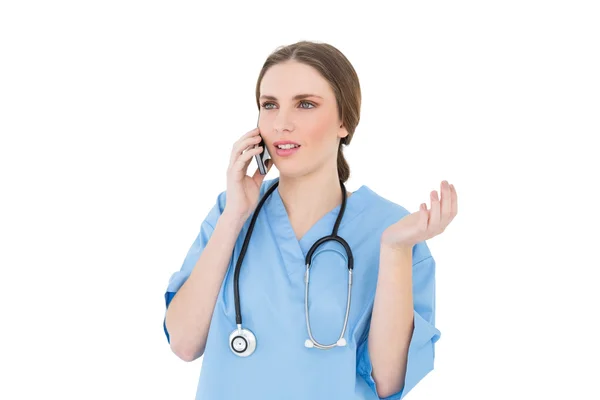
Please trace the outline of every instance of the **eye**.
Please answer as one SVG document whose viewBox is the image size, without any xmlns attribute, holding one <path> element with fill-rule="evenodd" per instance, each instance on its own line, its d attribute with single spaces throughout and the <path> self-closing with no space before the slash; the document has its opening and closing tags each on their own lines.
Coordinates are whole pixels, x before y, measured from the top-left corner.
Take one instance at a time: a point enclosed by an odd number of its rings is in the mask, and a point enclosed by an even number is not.
<svg viewBox="0 0 600 400">
<path fill-rule="evenodd" d="M 301 105 L 304 104 L 310 105 L 312 107 L 302 107 L 300 108 L 306 109 L 310 109 L 315 108 L 315 105 L 312 103 L 304 100 L 300 102 Z M 267 109 L 273 109 L 269 107 L 266 106 L 270 105 L 274 105 L 274 103 L 270 102 L 264 102 L 261 106 L 262 108 Z"/>
<path fill-rule="evenodd" d="M 314 105 L 311 103 L 307 101 L 301 101 L 301 104 L 304 104 L 302 103 L 310 105 L 311 107 L 307 109 L 314 108 Z"/>
</svg>

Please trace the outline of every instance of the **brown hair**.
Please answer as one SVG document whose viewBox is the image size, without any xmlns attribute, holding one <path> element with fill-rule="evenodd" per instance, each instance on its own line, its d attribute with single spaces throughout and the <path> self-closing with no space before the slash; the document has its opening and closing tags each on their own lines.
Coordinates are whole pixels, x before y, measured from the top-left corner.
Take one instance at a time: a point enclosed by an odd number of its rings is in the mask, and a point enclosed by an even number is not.
<svg viewBox="0 0 600 400">
<path fill-rule="evenodd" d="M 257 105 L 260 110 L 260 85 L 264 75 L 271 66 L 288 61 L 296 61 L 313 67 L 328 81 L 335 95 L 338 111 L 338 117 L 346 128 L 348 135 L 340 140 L 337 159 L 337 167 L 340 180 L 345 183 L 350 175 L 350 168 L 343 155 L 342 145 L 349 145 L 360 119 L 361 95 L 359 80 L 356 72 L 346 57 L 336 48 L 330 44 L 307 41 L 300 41 L 293 44 L 279 47 L 268 56 L 260 72 L 256 86 L 256 99 Z"/>
</svg>

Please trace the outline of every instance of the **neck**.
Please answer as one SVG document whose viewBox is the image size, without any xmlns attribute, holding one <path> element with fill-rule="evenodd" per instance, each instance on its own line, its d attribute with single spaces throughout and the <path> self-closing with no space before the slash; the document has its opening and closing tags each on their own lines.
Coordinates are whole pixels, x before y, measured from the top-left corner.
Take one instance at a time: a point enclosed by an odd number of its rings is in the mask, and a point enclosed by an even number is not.
<svg viewBox="0 0 600 400">
<path fill-rule="evenodd" d="M 342 203 L 342 191 L 339 180 L 339 176 L 335 168 L 331 174 L 331 169 L 323 171 L 316 171 L 313 173 L 297 177 L 280 176 L 278 188 L 279 193 L 290 219 L 294 221 L 312 222 L 317 220 L 330 211 Z M 347 198 L 352 193 L 347 192 Z"/>
</svg>

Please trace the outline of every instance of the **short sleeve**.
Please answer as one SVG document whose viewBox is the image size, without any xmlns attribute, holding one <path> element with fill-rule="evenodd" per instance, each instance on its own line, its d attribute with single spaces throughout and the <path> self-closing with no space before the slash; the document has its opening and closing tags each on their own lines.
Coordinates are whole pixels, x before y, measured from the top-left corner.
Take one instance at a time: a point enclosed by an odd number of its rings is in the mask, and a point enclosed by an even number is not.
<svg viewBox="0 0 600 400">
<path fill-rule="evenodd" d="M 423 260 L 413 265 L 413 294 L 414 308 L 413 312 L 414 326 L 412 337 L 409 345 L 408 356 L 404 387 L 397 393 L 385 398 L 385 400 L 400 400 L 411 390 L 434 368 L 435 344 L 439 339 L 442 333 L 435 327 L 435 261 L 430 255 Z M 376 386 L 372 374 L 372 365 L 368 350 L 368 328 L 357 349 L 357 371 L 377 395 Z"/>
<path fill-rule="evenodd" d="M 225 203 L 225 192 L 221 192 L 218 197 L 216 203 L 209 212 L 201 224 L 199 232 L 196 238 L 189 249 L 186 255 L 180 270 L 172 274 L 170 278 L 164 295 L 165 299 L 165 310 L 167 309 L 171 301 L 190 275 L 201 254 L 206 246 L 224 209 Z M 168 341 L 170 344 L 170 337 L 166 325 L 166 310 L 163 322 L 163 328 Z"/>
</svg>

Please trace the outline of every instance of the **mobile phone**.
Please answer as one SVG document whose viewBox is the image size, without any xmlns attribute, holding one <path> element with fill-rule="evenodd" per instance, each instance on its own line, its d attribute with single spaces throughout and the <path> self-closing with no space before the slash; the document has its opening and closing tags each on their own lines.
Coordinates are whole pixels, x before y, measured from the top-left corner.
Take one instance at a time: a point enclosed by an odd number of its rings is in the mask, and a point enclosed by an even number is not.
<svg viewBox="0 0 600 400">
<path fill-rule="evenodd" d="M 256 154 L 255 157 L 259 170 L 260 174 L 265 175 L 267 174 L 267 170 L 266 161 L 270 159 L 271 159 L 271 157 L 265 144 L 264 141 L 261 135 L 261 140 L 258 146 L 263 146 L 263 149 L 260 154 Z"/>
<path fill-rule="evenodd" d="M 264 142 L 264 140 L 260 134 L 258 135 L 262 138 L 261 139 L 260 143 L 256 146 L 260 146 L 264 147 L 260 154 L 255 155 L 255 159 L 258 166 L 259 171 L 261 175 L 266 175 L 267 173 L 266 161 L 270 159 L 271 159 L 271 157 L 268 151 L 267 147 Z M 259 113 L 259 117 L 257 121 L 257 126 L 258 128 L 258 123 L 260 119 L 260 111 Z"/>
</svg>

